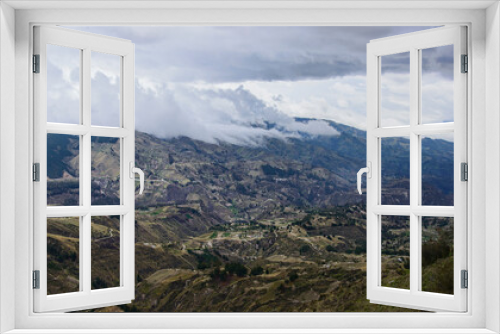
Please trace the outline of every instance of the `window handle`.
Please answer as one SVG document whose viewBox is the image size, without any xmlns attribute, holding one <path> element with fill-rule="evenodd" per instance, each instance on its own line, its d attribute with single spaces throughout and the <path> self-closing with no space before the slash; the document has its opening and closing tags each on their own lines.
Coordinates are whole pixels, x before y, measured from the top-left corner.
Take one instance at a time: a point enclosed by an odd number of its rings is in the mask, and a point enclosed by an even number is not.
<svg viewBox="0 0 500 334">
<path fill-rule="evenodd" d="M 135 180 L 135 174 L 139 174 L 140 182 L 140 188 L 139 193 L 140 195 L 143 194 L 144 188 L 144 173 L 140 168 L 134 167 L 134 163 L 132 162 L 130 162 L 129 167 L 130 174 L 130 178 Z"/>
<path fill-rule="evenodd" d="M 357 174 L 357 188 L 358 192 L 361 196 L 362 193 L 361 184 L 361 178 L 363 173 L 365 173 L 367 174 L 367 178 L 371 178 L 371 162 L 367 162 L 367 167 L 363 168 L 360 169 Z"/>
</svg>

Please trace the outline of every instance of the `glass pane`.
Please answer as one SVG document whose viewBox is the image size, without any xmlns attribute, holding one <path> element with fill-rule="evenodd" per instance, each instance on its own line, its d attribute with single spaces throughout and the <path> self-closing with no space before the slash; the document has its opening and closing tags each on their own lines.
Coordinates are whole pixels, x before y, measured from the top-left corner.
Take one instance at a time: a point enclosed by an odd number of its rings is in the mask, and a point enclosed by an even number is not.
<svg viewBox="0 0 500 334">
<path fill-rule="evenodd" d="M 120 286 L 120 216 L 92 216 L 91 233 L 92 242 L 91 245 L 91 282 L 93 290 Z"/>
<path fill-rule="evenodd" d="M 47 295 L 79 291 L 79 237 L 80 217 L 70 217 L 68 218 L 47 218 Z"/>
<path fill-rule="evenodd" d="M 383 127 L 409 125 L 410 123 L 410 55 L 408 51 L 404 53 L 384 56 L 381 56 L 380 100 L 381 114 L 380 126 Z"/>
<path fill-rule="evenodd" d="M 381 138 L 381 188 L 382 186 L 381 201 L 381 205 L 409 205 L 410 203 L 410 143 L 408 137 L 396 137 L 392 138 Z"/>
<path fill-rule="evenodd" d="M 454 229 L 453 218 L 435 217 L 422 217 L 422 291 L 449 294 L 454 294 L 454 259 L 453 255 L 454 245 Z"/>
<path fill-rule="evenodd" d="M 381 249 L 382 257 L 382 273 L 381 271 L 382 286 L 405 289 L 410 289 L 410 221 L 408 216 L 381 216 L 381 237 L 382 245 Z"/>
<path fill-rule="evenodd" d="M 454 75 L 453 68 L 454 64 L 453 45 L 444 46 L 421 50 L 422 65 L 421 84 L 421 124 L 434 123 L 453 122 L 454 118 L 454 92 L 453 88 L 454 84 Z"/>
<path fill-rule="evenodd" d="M 421 137 L 422 171 L 422 205 L 449 206 L 454 206 L 454 150 L 453 133 L 447 134 Z"/>
<path fill-rule="evenodd" d="M 96 137 L 92 137 L 92 173 L 92 185 L 91 189 L 92 193 L 91 205 L 120 205 L 120 138 Z"/>
<path fill-rule="evenodd" d="M 47 134 L 47 206 L 69 206 L 80 205 L 79 182 L 79 145 L 80 141 L 79 136 L 59 134 Z"/>
<path fill-rule="evenodd" d="M 114 55 L 105 54 L 97 52 L 92 52 L 91 59 L 91 100 L 91 124 L 98 126 L 120 127 L 120 88 L 121 57 Z"/>
<path fill-rule="evenodd" d="M 80 61 L 81 50 L 77 49 L 53 45 L 47 45 L 47 121 L 50 122 L 62 123 L 79 124 L 80 120 Z"/>
</svg>

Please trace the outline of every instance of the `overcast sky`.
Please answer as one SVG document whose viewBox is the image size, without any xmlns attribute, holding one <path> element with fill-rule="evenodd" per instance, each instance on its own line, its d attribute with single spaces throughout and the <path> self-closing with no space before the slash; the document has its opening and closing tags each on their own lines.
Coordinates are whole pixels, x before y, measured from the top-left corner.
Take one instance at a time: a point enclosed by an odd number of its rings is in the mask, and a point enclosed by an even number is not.
<svg viewBox="0 0 500 334">
<path fill-rule="evenodd" d="M 136 129 L 162 137 L 187 136 L 209 142 L 225 141 L 240 144 L 258 144 L 266 137 L 294 137 L 300 132 L 315 135 L 335 135 L 336 131 L 321 121 L 305 123 L 296 122 L 293 117 L 300 117 L 332 120 L 364 129 L 366 125 L 366 45 L 370 40 L 425 29 L 429 27 L 78 27 L 79 30 L 132 40 L 136 48 Z M 426 108 L 423 118 L 425 122 L 452 121 L 453 109 L 451 84 L 453 79 L 451 49 L 444 47 L 426 51 L 423 58 L 423 104 Z M 382 98 L 383 119 L 386 125 L 402 125 L 408 123 L 409 64 L 404 55 L 383 59 Z M 63 50 L 55 50 L 49 58 L 49 79 L 59 83 L 49 97 L 49 121 L 74 122 L 67 110 L 78 94 L 78 59 Z M 113 57 L 92 57 L 92 116 L 96 125 L 115 125 L 118 105 L 118 74 Z M 278 125 L 271 129 L 265 126 L 270 123 Z"/>
</svg>

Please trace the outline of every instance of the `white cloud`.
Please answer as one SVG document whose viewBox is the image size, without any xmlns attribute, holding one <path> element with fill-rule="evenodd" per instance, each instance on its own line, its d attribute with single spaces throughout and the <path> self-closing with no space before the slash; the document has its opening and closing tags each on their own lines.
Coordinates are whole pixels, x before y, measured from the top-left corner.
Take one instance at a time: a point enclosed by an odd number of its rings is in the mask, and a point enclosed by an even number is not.
<svg viewBox="0 0 500 334">
<path fill-rule="evenodd" d="M 410 125 L 410 88 L 409 73 L 403 73 L 385 72 L 381 78 L 381 91 L 380 95 L 381 115 L 381 125 L 385 127 L 392 126 Z"/>
<path fill-rule="evenodd" d="M 422 75 L 422 122 L 427 124 L 430 123 L 434 123 L 449 122 L 454 120 L 454 84 L 452 78 L 448 79 L 441 77 L 439 73 L 434 72 Z"/>
<path fill-rule="evenodd" d="M 238 86 L 234 88 L 225 88 L 183 84 L 171 85 L 166 85 L 155 91 L 143 86 L 137 80 L 136 99 L 136 126 L 138 130 L 148 132 L 163 138 L 168 138 L 184 136 L 212 143 L 222 141 L 235 144 L 246 145 L 261 145 L 265 138 L 277 138 L 284 139 L 294 137 L 298 137 L 302 134 L 317 136 L 321 135 L 330 136 L 339 135 L 336 130 L 323 121 L 300 122 L 282 112 L 275 107 L 266 104 L 242 86 Z"/>
<path fill-rule="evenodd" d="M 354 76 L 347 76 L 330 79 L 320 80 L 284 81 L 249 81 L 242 83 L 231 83 L 217 84 L 197 83 L 194 87 L 209 89 L 235 89 L 240 85 L 264 102 L 267 106 L 278 110 L 290 117 L 322 119 L 331 120 L 363 129 L 366 128 L 366 77 L 359 75 Z"/>
<path fill-rule="evenodd" d="M 52 45 L 47 45 L 47 118 L 48 122 L 78 124 L 80 112 L 80 67 L 79 69 L 80 54 L 79 50 Z"/>
<path fill-rule="evenodd" d="M 223 27 L 88 27 L 84 30 L 131 39 L 136 45 L 136 120 L 138 129 L 163 137 L 187 136 L 209 142 L 226 141 L 234 143 L 259 144 L 265 137 L 288 138 L 303 133 L 314 135 L 335 135 L 336 131 L 320 120 L 307 123 L 294 121 L 294 117 L 332 120 L 362 129 L 366 129 L 366 82 L 364 60 L 367 40 L 419 29 L 414 27 Z M 66 51 L 53 54 L 49 70 L 53 76 L 49 93 L 49 112 L 61 122 L 78 122 L 79 94 L 79 56 L 70 55 Z M 119 92 L 116 60 L 92 54 L 92 104 L 94 125 L 116 125 Z M 425 122 L 439 122 L 453 119 L 452 87 L 447 77 L 440 74 L 450 61 L 441 61 L 443 52 L 431 51 L 426 59 L 427 78 L 423 86 L 423 112 Z M 397 64 L 384 73 L 382 84 L 382 106 L 385 125 L 408 125 L 409 88 L 408 77 Z"/>
</svg>

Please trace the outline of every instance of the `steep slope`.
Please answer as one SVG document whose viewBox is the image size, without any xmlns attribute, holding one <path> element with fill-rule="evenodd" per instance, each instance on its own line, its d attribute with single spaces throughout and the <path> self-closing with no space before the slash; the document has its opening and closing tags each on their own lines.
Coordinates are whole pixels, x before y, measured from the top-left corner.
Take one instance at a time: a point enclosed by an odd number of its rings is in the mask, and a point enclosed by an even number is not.
<svg viewBox="0 0 500 334">
<path fill-rule="evenodd" d="M 199 311 L 384 311 L 397 309 L 369 304 L 365 296 L 366 244 L 366 229 L 364 197 L 356 193 L 355 179 L 357 170 L 366 164 L 366 135 L 363 131 L 333 122 L 329 123 L 341 133 L 336 136 L 290 138 L 286 140 L 268 139 L 260 146 L 241 146 L 224 143 L 211 144 L 184 137 L 163 139 L 141 132 L 136 132 L 136 164 L 146 172 L 145 194 L 136 198 L 136 265 L 137 297 L 131 305 L 97 311 L 194 312 Z M 48 196 L 52 205 L 78 204 L 78 138 L 69 136 L 52 135 L 49 145 L 49 175 Z M 98 138 L 92 140 L 92 203 L 97 204 L 116 204 L 119 192 L 119 140 Z M 74 266 L 77 257 L 73 224 L 63 225 L 64 221 L 49 226 L 52 293 L 74 290 L 77 277 Z M 453 167 L 453 143 L 425 138 L 424 188 L 429 197 L 449 203 L 453 193 L 448 166 Z M 383 186 L 391 201 L 398 204 L 408 198 L 408 139 L 392 138 L 383 143 L 384 155 Z M 94 255 L 97 266 L 93 274 L 93 286 L 102 288 L 117 285 L 116 266 L 106 266 L 106 259 L 116 255 L 116 241 L 120 232 L 104 218 L 93 220 L 92 230 L 97 232 L 93 242 L 99 246 Z M 408 282 L 408 253 L 399 250 L 383 262 L 387 272 L 384 277 L 388 284 Z M 433 268 L 450 264 L 449 256 L 444 255 L 430 264 L 426 274 L 431 288 L 442 285 Z M 403 237 L 409 231 L 396 220 L 390 225 L 393 232 L 384 234 L 393 245 L 404 245 Z M 439 233 L 431 232 L 430 247 L 438 247 L 433 239 Z"/>
</svg>

